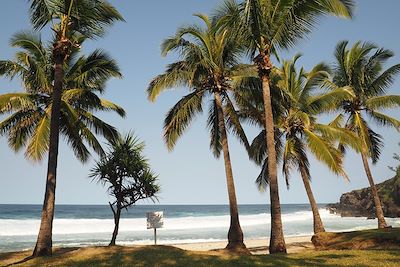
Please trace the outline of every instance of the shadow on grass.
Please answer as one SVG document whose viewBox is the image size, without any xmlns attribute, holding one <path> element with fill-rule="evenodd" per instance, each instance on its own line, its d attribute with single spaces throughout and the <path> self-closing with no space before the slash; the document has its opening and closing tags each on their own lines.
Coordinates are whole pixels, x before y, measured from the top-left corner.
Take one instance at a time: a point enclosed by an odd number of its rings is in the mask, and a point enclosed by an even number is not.
<svg viewBox="0 0 400 267">
<path fill-rule="evenodd" d="M 353 255 L 347 254 L 330 254 L 326 255 L 319 255 L 314 257 L 319 258 L 324 258 L 329 257 L 331 259 L 338 259 L 347 258 L 354 257 Z"/>
<path fill-rule="evenodd" d="M 32 257 L 34 256 L 29 256 L 19 261 L 5 265 L 6 267 L 11 266 L 12 266 L 24 263 L 34 258 Z"/>
<path fill-rule="evenodd" d="M 319 252 L 311 251 L 303 253 L 291 254 L 239 256 L 230 254 L 226 251 L 216 251 L 200 252 L 186 251 L 175 247 L 165 246 L 125 247 L 93 247 L 55 253 L 52 257 L 38 258 L 23 262 L 19 266 L 71 266 L 82 267 L 98 266 L 102 267 L 109 266 L 128 266 L 147 267 L 154 266 L 158 267 L 183 266 L 197 266 L 201 267 L 216 266 L 236 266 L 240 267 L 261 266 L 280 266 L 284 267 L 299 266 L 326 266 L 330 267 L 349 266 L 358 266 L 362 267 L 373 266 L 380 266 L 380 264 L 387 264 L 384 266 L 397 266 L 397 260 L 400 255 L 400 251 L 331 251 Z M 361 261 L 366 258 L 368 258 L 368 261 Z"/>
<path fill-rule="evenodd" d="M 49 260 L 54 257 L 61 256 L 66 255 L 64 254 L 80 249 L 76 247 L 71 247 L 73 248 L 57 248 L 53 250 L 53 256 L 36 258 L 32 257 L 32 251 L 17 252 L 13 252 L 5 253 L 0 254 L 0 266 L 8 267 L 9 266 L 15 266 L 20 265 L 24 263 L 28 263 L 30 260 L 35 261 L 35 259 L 48 260 Z"/>
<path fill-rule="evenodd" d="M 278 255 L 236 256 L 221 252 L 210 255 L 210 253 L 191 252 L 172 247 L 164 246 L 153 246 L 138 248 L 128 253 L 124 247 L 119 247 L 111 253 L 102 253 L 103 257 L 89 260 L 86 259 L 66 261 L 64 266 L 75 266 L 79 267 L 88 266 L 136 266 L 140 267 L 151 266 L 197 266 L 201 267 L 216 266 L 236 266 L 240 267 L 249 266 L 280 266 L 284 267 L 297 266 L 324 266 L 337 267 L 341 265 L 327 263 L 333 256 L 337 257 L 339 255 L 324 255 L 319 257 L 295 259 L 289 255 Z M 340 256 L 341 257 L 348 257 L 348 255 Z"/>
</svg>

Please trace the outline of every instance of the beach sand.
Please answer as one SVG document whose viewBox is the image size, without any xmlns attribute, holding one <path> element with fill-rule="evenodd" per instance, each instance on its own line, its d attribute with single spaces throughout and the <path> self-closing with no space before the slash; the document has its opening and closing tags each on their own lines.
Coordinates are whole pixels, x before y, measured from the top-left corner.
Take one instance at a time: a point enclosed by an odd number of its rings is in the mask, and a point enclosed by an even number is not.
<svg viewBox="0 0 400 267">
<path fill-rule="evenodd" d="M 311 236 L 296 236 L 294 237 L 286 237 L 285 240 L 287 245 L 287 249 L 288 253 L 297 253 L 303 250 L 311 249 L 315 248 L 311 242 Z M 208 242 L 180 244 L 173 244 L 171 245 L 185 250 L 198 251 L 207 251 L 212 250 L 223 249 L 227 245 L 227 241 L 222 241 L 218 242 Z M 268 252 L 269 239 L 252 239 L 248 240 L 245 240 L 245 243 L 252 253 L 253 254 L 267 254 Z"/>
</svg>

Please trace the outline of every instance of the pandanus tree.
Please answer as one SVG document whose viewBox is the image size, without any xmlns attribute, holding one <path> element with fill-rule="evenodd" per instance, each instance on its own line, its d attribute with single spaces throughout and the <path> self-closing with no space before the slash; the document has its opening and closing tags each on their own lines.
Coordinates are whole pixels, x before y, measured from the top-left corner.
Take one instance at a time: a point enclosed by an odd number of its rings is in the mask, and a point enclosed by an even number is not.
<svg viewBox="0 0 400 267">
<path fill-rule="evenodd" d="M 271 91 L 270 76 L 273 65 L 271 58 L 272 53 L 276 55 L 279 50 L 291 48 L 301 39 L 310 34 L 318 19 L 322 15 L 333 15 L 348 18 L 352 16 L 353 0 L 305 0 L 301 1 L 295 0 L 282 1 L 278 0 L 244 0 L 238 4 L 235 0 L 229 0 L 218 10 L 217 15 L 223 28 L 231 29 L 232 33 L 240 36 L 254 62 L 258 69 L 259 77 L 262 82 L 264 110 L 264 115 L 266 134 L 265 138 L 268 155 L 269 180 L 271 212 L 271 229 L 269 253 L 287 252 L 283 234 L 277 175 L 277 167 L 274 134 L 274 122 L 271 101 Z"/>
<path fill-rule="evenodd" d="M 119 136 L 110 142 L 109 147 L 109 151 L 101 158 L 91 170 L 90 176 L 96 181 L 104 185 L 108 185 L 108 191 L 111 196 L 115 198 L 115 201 L 109 203 L 111 209 L 114 217 L 114 228 L 111 241 L 109 245 L 113 247 L 116 243 L 116 239 L 118 234 L 121 211 L 135 205 L 139 200 L 148 199 L 155 200 L 160 188 L 157 182 L 157 176 L 150 169 L 148 161 L 143 155 L 144 143 L 140 141 L 131 134 L 127 134 L 125 137 Z"/>
<path fill-rule="evenodd" d="M 387 227 L 382 206 L 369 165 L 368 159 L 371 159 L 374 164 L 378 161 L 383 143 L 382 136 L 376 132 L 371 128 L 371 124 L 367 122 L 366 118 L 370 119 L 374 122 L 381 126 L 388 126 L 400 130 L 400 121 L 388 115 L 382 113 L 383 110 L 400 106 L 400 95 L 387 95 L 386 92 L 388 88 L 394 81 L 395 76 L 400 73 L 400 64 L 396 64 L 386 69 L 383 67 L 387 60 L 393 57 L 393 53 L 389 50 L 377 47 L 370 43 L 365 43 L 357 42 L 351 48 L 347 48 L 348 42 L 344 41 L 336 45 L 335 56 L 336 60 L 334 81 L 333 88 L 337 86 L 348 86 L 351 90 L 351 98 L 344 101 L 339 105 L 340 115 L 339 115 L 344 122 L 344 127 L 354 132 L 361 141 L 362 145 L 361 156 L 366 175 L 370 184 L 371 192 L 374 201 L 379 228 Z"/>
<path fill-rule="evenodd" d="M 60 127 L 61 99 L 62 92 L 65 87 L 64 80 L 64 71 L 63 66 L 73 50 L 79 48 L 81 44 L 76 37 L 81 35 L 85 38 L 94 38 L 102 36 L 105 32 L 106 28 L 112 25 L 116 21 L 120 21 L 124 19 L 115 8 L 107 2 L 103 0 L 30 0 L 30 17 L 33 27 L 38 30 L 48 26 L 54 34 L 54 39 L 52 45 L 52 62 L 54 65 L 53 78 L 52 107 L 50 117 L 50 124 L 48 158 L 48 167 L 46 181 L 46 188 L 42 212 L 40 228 L 36 245 L 33 254 L 35 256 L 50 255 L 52 246 L 51 233 L 54 211 L 56 181 L 59 137 Z"/>
<path fill-rule="evenodd" d="M 243 235 L 239 220 L 238 208 L 230 156 L 229 151 L 227 130 L 231 129 L 234 134 L 248 146 L 245 134 L 235 114 L 235 109 L 230 96 L 231 90 L 231 81 L 237 76 L 243 75 L 247 70 L 246 66 L 238 65 L 240 48 L 239 43 L 226 34 L 226 31 L 217 31 L 216 23 L 204 15 L 197 15 L 207 27 L 193 26 L 183 27 L 178 30 L 175 36 L 165 40 L 162 45 L 162 54 L 166 55 L 171 52 L 179 52 L 180 59 L 168 66 L 166 71 L 152 80 L 148 88 L 148 97 L 153 102 L 162 91 L 176 87 L 183 86 L 189 89 L 190 93 L 186 95 L 172 107 L 166 116 L 164 123 L 164 139 L 169 150 L 173 149 L 177 140 L 184 132 L 195 117 L 203 111 L 203 104 L 207 98 L 211 98 L 207 124 L 210 131 L 210 147 L 215 157 L 219 157 L 222 150 L 224 159 L 230 210 L 230 223 L 227 250 L 247 251 L 243 241 Z"/>
<path fill-rule="evenodd" d="M 57 140 L 59 134 L 63 135 L 79 160 L 85 162 L 90 154 L 89 147 L 99 154 L 104 153 L 96 134 L 112 140 L 117 134 L 115 128 L 95 116 L 93 112 L 100 111 L 114 111 L 123 117 L 125 113 L 121 107 L 107 100 L 99 98 L 97 94 L 104 92 L 107 80 L 114 77 L 121 77 L 118 66 L 115 61 L 102 51 L 96 50 L 88 56 L 79 55 L 79 49 L 74 49 L 70 52 L 71 56 L 64 60 L 62 68 L 63 76 L 62 86 L 58 104 L 54 104 L 55 87 L 55 68 L 52 47 L 45 47 L 37 34 L 25 32 L 17 34 L 11 40 L 12 46 L 19 48 L 15 60 L 0 60 L 0 75 L 11 78 L 20 77 L 25 90 L 21 92 L 4 94 L 0 96 L 0 114 L 10 114 L 0 124 L 0 134 L 8 136 L 9 145 L 16 151 L 26 148 L 25 153 L 27 158 L 37 161 L 42 160 L 46 153 L 56 153 L 51 155 L 56 156 L 58 142 L 52 143 L 49 138 L 55 135 L 52 122 L 53 110 L 57 105 L 59 109 L 57 124 Z M 34 255 L 46 255 L 52 252 L 52 224 L 54 213 L 55 176 L 50 175 L 46 185 L 46 192 L 45 201 L 42 213 L 42 221 L 37 244 Z M 53 174 L 54 162 L 54 158 L 50 160 L 49 174 Z"/>
<path fill-rule="evenodd" d="M 307 72 L 302 68 L 298 72 L 295 65 L 300 56 L 295 56 L 292 60 L 284 62 L 281 69 L 275 71 L 272 86 L 279 94 L 275 95 L 273 108 L 275 116 L 275 146 L 277 153 L 277 159 L 282 165 L 282 172 L 286 180 L 287 187 L 289 188 L 289 177 L 294 168 L 300 173 L 313 214 L 313 228 L 315 234 L 325 231 L 316 200 L 313 194 L 310 183 L 311 177 L 310 170 L 309 151 L 317 159 L 323 162 L 333 173 L 347 177 L 344 171 L 342 153 L 335 147 L 337 140 L 357 148 L 358 146 L 357 138 L 350 132 L 341 128 L 334 122 L 328 125 L 318 123 L 318 115 L 325 111 L 331 110 L 341 100 L 346 99 L 349 93 L 346 88 L 340 88 L 331 92 L 323 92 L 317 91 L 329 77 L 329 68 L 323 64 L 316 65 L 311 71 Z M 239 85 L 236 96 L 239 107 L 239 115 L 242 119 L 249 120 L 263 129 L 254 139 L 250 148 L 250 156 L 261 168 L 261 172 L 256 181 L 260 190 L 264 191 L 269 183 L 267 151 L 265 144 L 265 130 L 263 122 L 264 115 L 261 82 L 255 84 L 255 88 L 248 87 L 249 83 L 243 82 Z M 259 94 L 251 94 L 247 91 L 255 91 Z"/>
</svg>

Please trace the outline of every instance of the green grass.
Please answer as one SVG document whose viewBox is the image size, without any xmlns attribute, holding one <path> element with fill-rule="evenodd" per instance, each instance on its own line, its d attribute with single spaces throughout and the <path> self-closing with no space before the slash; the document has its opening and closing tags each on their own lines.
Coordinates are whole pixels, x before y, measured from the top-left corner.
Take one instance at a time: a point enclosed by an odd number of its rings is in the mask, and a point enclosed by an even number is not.
<svg viewBox="0 0 400 267">
<path fill-rule="evenodd" d="M 400 228 L 389 228 L 387 229 L 374 229 L 358 231 L 335 233 L 328 232 L 319 234 L 313 237 L 315 248 L 322 249 L 390 249 L 400 249 Z"/>
<path fill-rule="evenodd" d="M 225 252 L 193 252 L 167 246 L 147 246 L 143 247 L 97 247 L 73 249 L 58 249 L 52 257 L 33 259 L 23 262 L 17 266 L 111 266 L 196 266 L 289 266 L 361 266 L 399 266 L 400 256 L 400 250 L 380 250 L 364 251 L 356 250 L 352 251 L 348 250 L 344 251 L 306 251 L 302 253 L 283 255 L 231 256 Z M 15 253 L 6 253 L 0 254 L 0 263 L 7 264 L 14 263 L 22 260 L 29 255 L 29 252 L 17 252 Z"/>
</svg>

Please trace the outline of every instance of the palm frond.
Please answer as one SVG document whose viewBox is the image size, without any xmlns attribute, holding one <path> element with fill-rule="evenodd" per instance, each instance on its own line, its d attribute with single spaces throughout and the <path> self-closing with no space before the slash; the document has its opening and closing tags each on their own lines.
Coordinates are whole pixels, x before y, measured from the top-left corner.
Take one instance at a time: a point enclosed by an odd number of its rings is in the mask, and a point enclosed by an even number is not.
<svg viewBox="0 0 400 267">
<path fill-rule="evenodd" d="M 96 116 L 89 112 L 81 109 L 75 109 L 79 115 L 80 119 L 88 128 L 93 130 L 95 134 L 96 134 L 100 135 L 104 137 L 109 141 L 114 139 L 118 136 L 118 132 L 115 127 L 107 123 L 100 119 Z"/>
<path fill-rule="evenodd" d="M 294 137 L 287 138 L 283 151 L 282 158 L 283 165 L 282 163 L 282 171 L 285 178 L 287 188 L 289 189 L 290 182 L 289 182 L 291 170 L 296 167 L 299 169 L 301 168 L 308 177 L 306 178 L 310 178 L 309 169 L 309 164 L 307 156 L 304 145 L 299 138 Z"/>
<path fill-rule="evenodd" d="M 76 157 L 82 162 L 86 162 L 91 154 L 83 142 L 83 138 L 86 127 L 79 119 L 79 116 L 72 106 L 65 102 L 62 102 L 62 107 L 61 120 L 62 122 L 60 131 L 66 136 L 67 142 L 71 148 L 74 152 Z M 101 155 L 103 153 L 98 153 Z M 101 152 L 103 152 L 101 148 Z M 97 146 L 94 147 L 97 148 Z"/>
<path fill-rule="evenodd" d="M 371 118 L 377 123 L 381 126 L 389 126 L 394 128 L 398 131 L 400 131 L 400 121 L 395 118 L 392 117 L 384 114 L 380 112 L 374 111 L 369 111 L 368 113 Z"/>
<path fill-rule="evenodd" d="M 6 94 L 0 95 L 0 114 L 10 112 L 16 110 L 34 109 L 36 106 L 36 101 L 39 97 L 36 96 L 28 93 L 10 93 Z"/>
<path fill-rule="evenodd" d="M 265 192 L 269 184 L 268 164 L 268 159 L 266 158 L 263 162 L 260 173 L 257 177 L 255 181 L 255 183 L 257 187 L 260 192 Z"/>
<path fill-rule="evenodd" d="M 101 86 L 103 83 L 111 78 L 121 78 L 122 76 L 118 65 L 116 61 L 112 58 L 105 52 L 101 50 L 97 49 L 87 56 L 88 57 L 83 56 L 78 59 L 70 68 L 70 69 L 66 75 L 66 83 L 73 83 L 77 87 L 89 88 L 93 90 L 98 90 L 102 92 Z"/>
<path fill-rule="evenodd" d="M 26 72 L 26 70 L 23 65 L 22 65 L 17 62 L 16 62 L 9 60 L 0 60 L 0 75 L 4 76 L 3 75 L 11 80 L 15 77 L 15 76 L 20 75 L 25 72 Z"/>
<path fill-rule="evenodd" d="M 393 84 L 395 76 L 399 74 L 400 72 L 400 64 L 399 64 L 392 66 L 386 70 L 375 79 L 368 88 L 366 94 L 369 96 L 381 95 L 385 93 L 387 88 Z"/>
<path fill-rule="evenodd" d="M 32 24 L 35 29 L 40 29 L 42 28 L 48 23 L 52 20 L 53 15 L 55 11 L 55 7 L 51 1 L 45 0 L 31 0 L 30 11 L 30 17 Z"/>
<path fill-rule="evenodd" d="M 392 108 L 399 107 L 400 105 L 400 95 L 387 95 L 383 96 L 380 96 L 372 97 L 366 100 L 365 103 L 366 107 L 371 110 L 380 109 Z"/>
<path fill-rule="evenodd" d="M 115 112 L 122 117 L 125 117 L 126 115 L 126 113 L 124 109 L 120 106 L 110 101 L 105 99 L 101 99 L 101 102 L 102 110 L 114 111 Z"/>
<path fill-rule="evenodd" d="M 41 161 L 45 155 L 48 150 L 49 145 L 50 131 L 50 120 L 51 106 L 46 109 L 46 110 L 37 124 L 29 141 L 27 147 L 25 154 L 26 158 L 36 161 Z"/>
<path fill-rule="evenodd" d="M 220 112 L 218 108 L 216 100 L 215 99 L 211 101 L 211 102 L 208 114 L 207 126 L 210 131 L 210 148 L 216 158 L 219 158 L 222 148 L 222 142 L 221 138 L 222 136 L 220 122 L 221 116 L 224 121 L 223 115 Z"/>
<path fill-rule="evenodd" d="M 342 145 L 344 145 L 352 147 L 355 151 L 360 152 L 361 152 L 362 148 L 362 145 L 360 141 L 358 136 L 353 132 L 349 130 L 337 125 L 338 121 L 337 120 L 342 118 L 338 117 L 328 125 L 318 124 L 316 124 L 312 127 L 314 127 L 313 131 L 320 133 L 324 138 L 325 139 L 330 141 L 331 142 L 338 142 Z"/>
<path fill-rule="evenodd" d="M 191 86 L 191 81 L 192 75 L 186 68 L 186 62 L 181 61 L 168 65 L 166 72 L 163 74 L 159 75 L 152 80 L 147 88 L 148 98 L 151 101 L 155 101 L 159 94 L 164 90 L 182 86 Z"/>
<path fill-rule="evenodd" d="M 325 163 L 329 168 L 329 169 L 335 173 L 339 173 L 343 170 L 341 165 L 342 163 L 341 153 L 335 149 L 332 145 L 327 142 L 322 138 L 309 130 L 305 129 L 304 131 L 306 138 L 307 142 L 307 146 L 317 159 Z"/>
<path fill-rule="evenodd" d="M 261 165 L 262 165 L 266 157 L 266 153 L 267 149 L 266 142 L 265 138 L 266 134 L 265 130 L 262 130 L 253 140 L 250 146 L 249 156 L 256 164 Z"/>
<path fill-rule="evenodd" d="M 319 1 L 277 1 L 271 22 L 272 30 L 273 33 L 269 39 L 271 43 L 280 48 L 288 48 L 293 46 L 298 40 L 303 38 L 309 34 L 317 22 L 317 19 L 322 15 L 330 14 L 347 18 L 352 18 L 352 11 L 354 4 L 352 0 L 321 0 Z"/>
<path fill-rule="evenodd" d="M 226 124 L 228 129 L 237 136 L 238 140 L 244 145 L 247 151 L 249 151 L 250 147 L 247 137 L 243 128 L 240 122 L 240 120 L 236 110 L 235 109 L 234 104 L 233 104 L 228 96 L 225 96 L 226 104 L 224 110 L 226 114 L 224 115 L 227 117 Z"/>
<path fill-rule="evenodd" d="M 27 51 L 34 56 L 35 56 L 36 60 L 44 59 L 47 55 L 47 53 L 45 49 L 42 44 L 41 37 L 38 33 L 29 31 L 23 31 L 17 33 L 12 36 L 10 40 L 10 44 L 12 47 L 16 47 L 21 48 Z"/>
<path fill-rule="evenodd" d="M 182 135 L 191 122 L 197 114 L 202 112 L 202 99 L 204 95 L 204 91 L 199 90 L 191 93 L 185 96 L 172 107 L 167 114 L 164 123 L 164 139 L 169 150 L 172 150 L 174 147 L 178 138 Z"/>
</svg>

